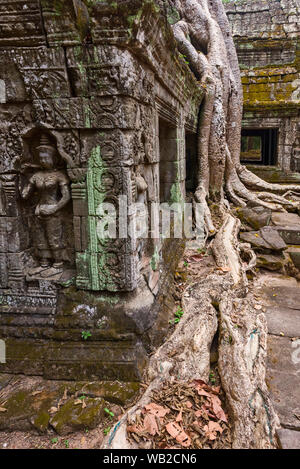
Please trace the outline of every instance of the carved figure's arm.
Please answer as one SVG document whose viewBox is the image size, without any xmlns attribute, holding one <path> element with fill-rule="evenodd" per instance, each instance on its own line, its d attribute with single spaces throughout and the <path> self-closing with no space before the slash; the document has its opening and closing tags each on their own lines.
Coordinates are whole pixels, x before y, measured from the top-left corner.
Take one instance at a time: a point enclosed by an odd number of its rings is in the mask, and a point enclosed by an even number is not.
<svg viewBox="0 0 300 469">
<path fill-rule="evenodd" d="M 20 192 L 23 199 L 28 199 L 33 192 L 35 187 L 35 185 L 31 178 L 27 184 L 25 186 Z"/>
<path fill-rule="evenodd" d="M 70 189 L 67 183 L 60 183 L 60 188 L 62 195 L 61 199 L 59 201 L 56 206 L 55 212 L 59 211 L 61 209 L 67 205 L 67 204 L 71 199 Z"/>
</svg>

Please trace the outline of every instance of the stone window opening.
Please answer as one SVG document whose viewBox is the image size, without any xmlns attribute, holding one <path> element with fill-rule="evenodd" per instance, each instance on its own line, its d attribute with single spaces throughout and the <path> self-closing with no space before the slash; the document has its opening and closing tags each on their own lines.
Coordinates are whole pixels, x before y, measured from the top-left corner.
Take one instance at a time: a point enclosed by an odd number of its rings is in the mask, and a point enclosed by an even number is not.
<svg viewBox="0 0 300 469">
<path fill-rule="evenodd" d="M 186 194 L 193 193 L 196 191 L 197 185 L 198 162 L 197 155 L 197 134 L 193 133 L 186 132 L 185 140 L 186 154 L 185 163 L 186 161 L 186 179 L 185 183 L 186 187 Z"/>
<path fill-rule="evenodd" d="M 277 164 L 278 142 L 278 129 L 273 128 L 269 129 L 242 129 L 241 152 L 241 162 L 247 164 L 267 166 L 273 166 Z"/>
<path fill-rule="evenodd" d="M 163 119 L 159 119 L 159 143 L 160 161 L 159 165 L 160 183 L 160 203 L 169 202 L 172 200 L 172 192 L 173 192 L 178 180 L 178 165 L 177 163 L 178 143 L 176 131 L 176 127 L 172 125 Z"/>
</svg>

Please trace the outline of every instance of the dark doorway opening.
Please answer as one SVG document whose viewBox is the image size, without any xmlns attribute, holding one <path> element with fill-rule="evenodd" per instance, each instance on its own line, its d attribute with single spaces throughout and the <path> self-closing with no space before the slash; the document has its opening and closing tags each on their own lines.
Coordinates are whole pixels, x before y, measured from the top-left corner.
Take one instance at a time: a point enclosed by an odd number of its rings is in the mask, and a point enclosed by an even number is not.
<svg viewBox="0 0 300 469">
<path fill-rule="evenodd" d="M 186 133 L 186 143 L 185 141 L 186 149 L 186 192 L 195 192 L 197 187 L 197 174 L 198 170 L 197 149 L 197 134 Z"/>
<path fill-rule="evenodd" d="M 177 154 L 177 146 L 178 144 L 176 132 L 176 127 L 172 126 L 167 122 L 159 118 L 159 140 L 160 160 L 160 164 L 159 168 L 160 172 L 160 202 L 169 202 L 171 198 L 172 188 L 176 182 L 178 173 Z"/>
<path fill-rule="evenodd" d="M 263 165 L 276 165 L 277 161 L 278 130 L 279 129 L 242 129 L 241 152 L 241 162 L 248 164 Z"/>
</svg>

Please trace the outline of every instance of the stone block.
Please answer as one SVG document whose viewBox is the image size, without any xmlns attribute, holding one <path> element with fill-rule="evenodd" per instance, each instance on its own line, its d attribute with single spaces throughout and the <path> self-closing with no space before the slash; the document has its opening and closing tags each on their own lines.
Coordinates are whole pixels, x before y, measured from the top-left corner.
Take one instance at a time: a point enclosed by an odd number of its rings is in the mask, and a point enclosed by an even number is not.
<svg viewBox="0 0 300 469">
<path fill-rule="evenodd" d="M 297 431 L 289 429 L 284 428 L 280 428 L 277 432 L 277 433 L 279 440 L 280 448 L 283 449 L 300 449 L 300 431 Z"/>
<path fill-rule="evenodd" d="M 287 252 L 292 260 L 292 261 L 296 268 L 300 270 L 300 246 L 289 246 L 286 252 Z"/>
<path fill-rule="evenodd" d="M 299 352 L 297 354 L 297 348 L 292 347 L 294 343 L 290 338 L 269 336 L 268 341 L 267 383 L 275 409 L 279 416 L 280 421 L 283 426 L 300 430 L 300 420 L 295 416 L 300 414 L 300 393 L 299 380 L 300 364 L 298 360 Z"/>
</svg>

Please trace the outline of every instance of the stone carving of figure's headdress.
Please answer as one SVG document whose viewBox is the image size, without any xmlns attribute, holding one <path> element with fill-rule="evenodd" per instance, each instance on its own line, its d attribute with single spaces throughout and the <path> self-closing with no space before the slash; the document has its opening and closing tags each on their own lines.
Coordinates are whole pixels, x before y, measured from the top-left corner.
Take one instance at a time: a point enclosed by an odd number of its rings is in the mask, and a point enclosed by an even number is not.
<svg viewBox="0 0 300 469">
<path fill-rule="evenodd" d="M 43 133 L 40 138 L 40 144 L 41 145 L 37 146 L 37 150 L 50 150 L 56 152 L 56 148 L 55 148 L 50 140 L 49 136 L 45 133 Z"/>
</svg>

